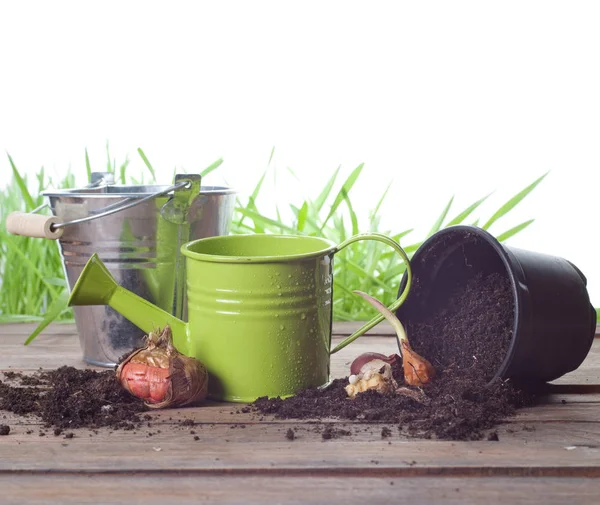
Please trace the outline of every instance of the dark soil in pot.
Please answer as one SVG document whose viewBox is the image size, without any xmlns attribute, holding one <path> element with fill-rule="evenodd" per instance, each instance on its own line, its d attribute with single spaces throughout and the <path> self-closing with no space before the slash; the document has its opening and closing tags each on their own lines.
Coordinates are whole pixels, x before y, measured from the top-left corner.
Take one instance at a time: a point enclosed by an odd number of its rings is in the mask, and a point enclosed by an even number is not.
<svg viewBox="0 0 600 505">
<path fill-rule="evenodd" d="M 450 298 L 446 306 L 439 307 L 421 321 L 409 323 L 406 328 L 411 343 L 415 351 L 428 359 L 437 370 L 454 370 L 457 374 L 466 373 L 487 383 L 493 378 L 506 356 L 513 335 L 514 313 L 514 302 L 510 284 L 507 277 L 495 272 L 485 277 L 479 273 L 466 282 L 464 287 L 459 287 Z"/>
<path fill-rule="evenodd" d="M 393 394 L 385 395 L 370 391 L 359 394 L 353 401 L 348 398 L 344 388 L 348 384 L 346 379 L 335 380 L 327 390 L 310 389 L 286 400 L 261 398 L 252 405 L 259 412 L 283 418 L 336 418 L 397 423 L 401 430 L 410 435 L 428 438 L 453 439 L 479 439 L 503 419 L 513 414 L 518 407 L 531 403 L 532 397 L 513 386 L 509 381 L 498 381 L 488 384 L 505 359 L 512 336 L 514 321 L 514 301 L 508 276 L 499 269 L 487 272 L 471 268 L 466 260 L 461 264 L 451 264 L 447 274 L 438 276 L 441 284 L 431 286 L 439 291 L 426 293 L 421 291 L 419 296 L 428 298 L 429 310 L 407 325 L 407 333 L 415 351 L 428 359 L 436 369 L 437 375 L 433 382 L 424 388 L 425 398 L 420 401 L 410 397 Z M 401 366 L 394 371 L 394 377 L 402 377 Z"/>
</svg>

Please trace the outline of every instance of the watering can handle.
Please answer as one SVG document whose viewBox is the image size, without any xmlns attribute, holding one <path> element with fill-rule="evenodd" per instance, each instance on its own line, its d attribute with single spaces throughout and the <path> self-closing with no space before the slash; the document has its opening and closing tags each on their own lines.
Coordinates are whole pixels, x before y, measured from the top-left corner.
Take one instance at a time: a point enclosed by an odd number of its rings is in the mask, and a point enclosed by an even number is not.
<svg viewBox="0 0 600 505">
<path fill-rule="evenodd" d="M 6 224 L 7 231 L 12 234 L 38 238 L 59 239 L 62 235 L 64 227 L 90 221 L 116 213 L 136 206 L 153 199 L 179 189 L 191 187 L 190 181 L 186 180 L 182 180 L 165 189 L 154 193 L 140 199 L 135 199 L 132 203 L 131 199 L 127 199 L 119 204 L 106 207 L 105 209 L 84 218 L 77 219 L 62 223 L 55 216 L 45 216 L 36 214 L 39 210 L 43 209 L 46 205 L 41 206 L 29 213 L 15 211 L 7 216 Z"/>
<path fill-rule="evenodd" d="M 407 275 L 405 288 L 394 303 L 387 308 L 394 313 L 404 302 L 408 296 L 412 280 L 412 272 L 409 259 L 406 253 L 398 243 L 386 235 L 375 233 L 366 233 L 352 237 L 338 245 L 333 252 L 334 254 L 352 243 L 365 240 L 373 240 L 381 242 L 391 246 L 402 258 L 406 266 L 406 271 Z M 372 319 L 337 345 L 329 354 L 334 354 L 358 338 L 384 320 L 384 316 L 380 314 Z"/>
</svg>

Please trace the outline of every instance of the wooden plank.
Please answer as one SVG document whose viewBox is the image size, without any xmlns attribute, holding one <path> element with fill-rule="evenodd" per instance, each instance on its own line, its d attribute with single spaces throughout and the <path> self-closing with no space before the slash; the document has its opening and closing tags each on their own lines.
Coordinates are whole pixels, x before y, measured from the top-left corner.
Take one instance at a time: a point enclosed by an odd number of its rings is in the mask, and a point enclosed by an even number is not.
<svg viewBox="0 0 600 505">
<path fill-rule="evenodd" d="M 576 505 L 596 502 L 600 489 L 600 479 L 544 477 L 540 478 L 514 479 L 503 477 L 490 477 L 477 479 L 454 477 L 449 478 L 429 477 L 410 479 L 394 477 L 348 477 L 315 475 L 308 480 L 306 476 L 282 476 L 275 478 L 253 475 L 205 475 L 181 474 L 95 475 L 88 476 L 74 475 L 0 475 L 3 503 L 46 503 L 53 502 L 65 504 L 104 503 L 141 503 L 153 505 L 210 503 L 260 505 L 273 503 L 315 505 L 326 503 L 404 503 L 414 505 L 437 503 L 463 505 L 482 503 L 489 505 L 521 504 Z"/>
<path fill-rule="evenodd" d="M 340 442 L 408 442 L 412 443 L 425 442 L 421 439 L 412 437 L 392 423 L 379 422 L 363 423 L 344 421 L 332 422 L 328 420 L 319 421 L 289 420 L 282 422 L 245 422 L 231 417 L 212 422 L 199 422 L 191 426 L 182 425 L 182 421 L 195 418 L 187 416 L 163 422 L 152 421 L 134 430 L 102 430 L 79 429 L 64 431 L 75 434 L 73 439 L 64 439 L 64 433 L 55 438 L 52 428 L 45 428 L 43 424 L 12 423 L 6 420 L 0 421 L 11 426 L 10 436 L 0 439 L 0 445 L 25 443 L 45 444 L 54 442 L 84 444 L 95 441 L 116 444 L 132 442 L 152 443 L 161 440 L 190 443 L 198 436 L 203 446 L 208 440 L 212 444 L 241 444 L 261 441 L 266 443 L 287 441 L 286 432 L 291 428 L 294 432 L 296 445 L 302 445 L 307 442 L 321 442 L 324 428 L 333 424 L 335 431 L 344 430 L 348 433 L 338 437 Z M 509 422 L 499 424 L 493 431 L 497 432 L 503 444 L 536 442 L 548 444 L 554 447 L 583 446 L 600 449 L 600 422 L 578 421 L 539 421 L 522 418 L 517 418 Z M 382 436 L 382 428 L 390 428 L 389 436 Z M 430 440 L 426 442 L 443 443 L 443 441 Z M 39 436 L 40 431 L 44 433 L 44 437 Z"/>
<path fill-rule="evenodd" d="M 25 471 L 114 472 L 117 461 L 119 471 L 151 471 L 181 469 L 200 472 L 241 469 L 265 472 L 274 470 L 325 469 L 361 473 L 362 468 L 374 473 L 386 469 L 396 469 L 399 475 L 426 475 L 432 473 L 470 475 L 488 475 L 494 468 L 503 476 L 510 470 L 510 475 L 556 475 L 556 468 L 572 468 L 570 475 L 584 475 L 595 467 L 600 477 L 600 423 L 524 423 L 498 426 L 499 442 L 483 441 L 463 442 L 408 439 L 390 424 L 391 437 L 381 437 L 381 424 L 366 426 L 349 423 L 338 425 L 337 429 L 347 429 L 350 434 L 327 440 L 322 437 L 323 426 L 298 422 L 294 425 L 282 425 L 265 423 L 240 425 L 219 424 L 189 427 L 154 425 L 133 431 L 100 431 L 97 435 L 89 430 L 74 430 L 75 437 L 71 439 L 53 435 L 50 429 L 44 437 L 26 433 L 27 426 L 16 426 L 9 436 L 0 437 L 0 472 Z M 296 427 L 297 438 L 290 440 L 286 437 L 287 427 Z"/>
<path fill-rule="evenodd" d="M 336 477 L 315 477 L 309 487 L 303 477 L 283 477 L 276 480 L 251 476 L 233 476 L 222 478 L 212 476 L 200 477 L 186 475 L 159 477 L 152 475 L 118 477 L 96 476 L 92 478 L 65 476 L 36 478 L 36 488 L 29 485 L 27 476 L 1 480 L 5 498 L 10 503 L 42 502 L 54 498 L 63 503 L 97 503 L 97 496 L 102 496 L 102 503 L 121 503 L 133 499 L 137 503 L 156 504 L 209 502 L 226 504 L 231 503 L 263 504 L 276 502 L 290 504 L 355 503 L 376 501 L 386 503 L 393 497 L 394 502 L 415 504 L 432 503 L 454 503 L 467 505 L 484 501 L 489 505 L 510 503 L 527 504 L 546 503 L 550 505 L 568 503 L 573 504 L 592 503 L 599 486 L 597 481 L 576 478 L 572 479 L 541 478 L 518 481 L 501 478 L 472 479 L 458 478 L 445 479 L 425 478 L 416 480 L 385 478 L 363 478 L 352 480 Z M 127 500 L 123 498 L 126 489 Z"/>
</svg>

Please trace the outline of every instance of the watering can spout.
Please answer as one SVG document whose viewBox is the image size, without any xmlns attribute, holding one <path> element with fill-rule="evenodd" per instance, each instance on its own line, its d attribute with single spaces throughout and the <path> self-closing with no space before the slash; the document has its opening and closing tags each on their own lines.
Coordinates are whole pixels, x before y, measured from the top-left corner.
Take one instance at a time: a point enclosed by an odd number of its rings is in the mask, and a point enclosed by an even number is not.
<svg viewBox="0 0 600 505">
<path fill-rule="evenodd" d="M 175 347 L 186 355 L 189 351 L 188 325 L 177 318 L 130 291 L 118 285 L 114 278 L 97 254 L 93 254 L 82 271 L 72 291 L 68 302 L 68 306 L 95 305 L 108 305 L 147 333 L 167 325 L 171 326 Z"/>
<path fill-rule="evenodd" d="M 108 305 L 110 300 L 118 285 L 114 278 L 95 252 L 88 261 L 71 293 L 69 300 L 69 305 Z"/>
</svg>

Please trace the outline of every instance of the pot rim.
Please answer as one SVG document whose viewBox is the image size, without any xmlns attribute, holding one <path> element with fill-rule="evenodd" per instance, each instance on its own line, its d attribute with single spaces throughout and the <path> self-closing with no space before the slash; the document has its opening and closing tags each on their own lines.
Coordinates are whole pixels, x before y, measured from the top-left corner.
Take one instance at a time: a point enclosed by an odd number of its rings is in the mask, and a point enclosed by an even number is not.
<svg viewBox="0 0 600 505">
<path fill-rule="evenodd" d="M 329 255 L 336 251 L 336 247 L 333 241 L 320 237 L 316 237 L 297 235 L 265 234 L 242 234 L 238 235 L 232 235 L 212 237 L 198 239 L 185 244 L 180 248 L 183 255 L 192 260 L 207 262 L 220 263 L 248 264 L 249 263 L 278 263 L 307 260 Z M 316 242 L 320 242 L 323 247 L 313 251 L 302 253 L 275 255 L 246 256 L 240 255 L 231 255 L 203 253 L 191 250 L 195 246 L 199 243 L 204 243 L 220 241 L 245 240 L 265 240 L 264 237 L 267 237 L 280 240 L 300 240 Z"/>
</svg>

